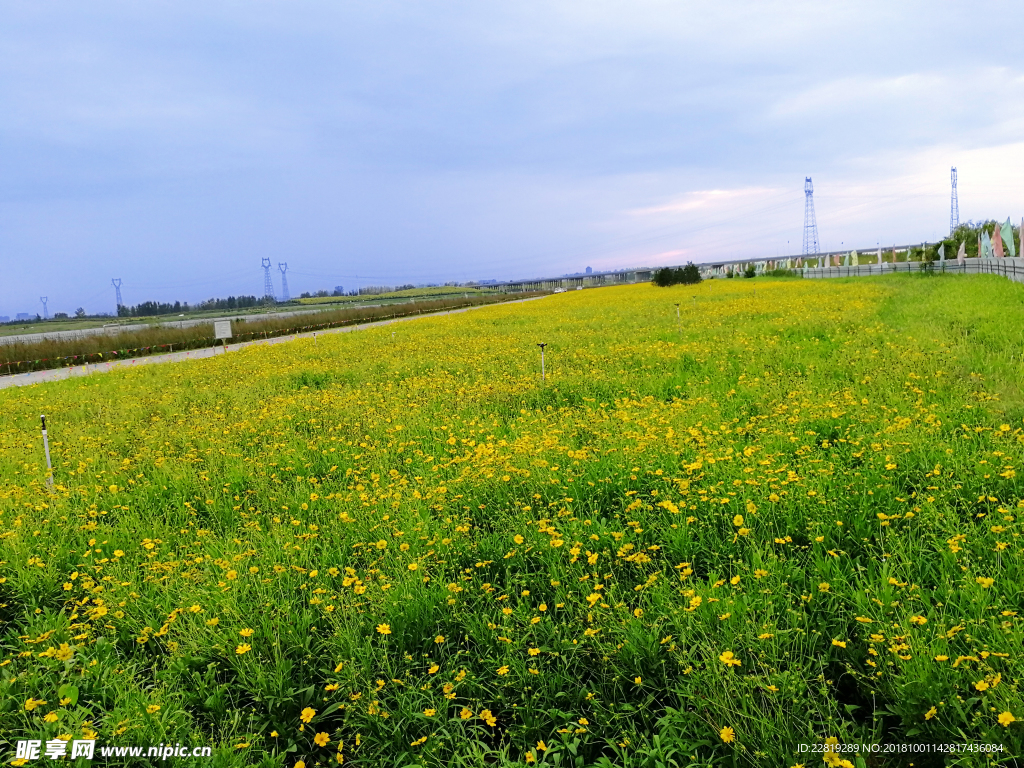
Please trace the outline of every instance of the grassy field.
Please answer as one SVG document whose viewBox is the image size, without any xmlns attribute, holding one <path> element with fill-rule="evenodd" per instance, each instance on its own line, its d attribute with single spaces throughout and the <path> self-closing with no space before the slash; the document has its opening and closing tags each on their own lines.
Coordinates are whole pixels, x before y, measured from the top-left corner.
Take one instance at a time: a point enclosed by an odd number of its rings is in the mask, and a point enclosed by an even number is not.
<svg viewBox="0 0 1024 768">
<path fill-rule="evenodd" d="M 100 745 L 212 744 L 216 765 L 492 766 L 525 764 L 575 766 L 1009 765 L 1024 752 L 1022 674 L 1021 462 L 1024 457 L 1022 287 L 994 277 L 894 276 L 856 281 L 757 280 L 663 289 L 645 285 L 582 291 L 389 328 L 253 348 L 203 361 L 141 368 L 0 393 L 0 748 L 8 761 L 14 739 L 95 738 Z M 996 745 L 992 753 L 923 754 L 898 751 L 907 744 Z M 38 414 L 47 413 L 56 489 L 47 493 Z M 859 742 L 894 753 L 800 752 L 800 746 Z M 539 341 L 546 345 L 546 383 L 540 381 Z"/>
<path fill-rule="evenodd" d="M 300 304 L 311 305 L 375 301 L 379 300 L 384 301 L 405 300 L 409 299 L 483 295 L 488 295 L 496 293 L 493 289 L 466 286 L 462 287 L 448 286 L 434 286 L 430 287 L 414 288 L 376 294 L 364 294 L 357 296 L 335 296 L 300 298 L 295 300 Z"/>
</svg>

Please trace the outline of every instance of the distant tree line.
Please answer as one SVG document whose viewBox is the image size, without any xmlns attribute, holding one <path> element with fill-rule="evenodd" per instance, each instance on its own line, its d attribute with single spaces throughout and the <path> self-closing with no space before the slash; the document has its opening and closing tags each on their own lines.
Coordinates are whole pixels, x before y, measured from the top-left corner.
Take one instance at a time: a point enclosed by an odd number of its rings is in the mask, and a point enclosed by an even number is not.
<svg viewBox="0 0 1024 768">
<path fill-rule="evenodd" d="M 146 301 L 134 306 L 122 305 L 118 307 L 118 317 L 142 317 L 184 313 L 192 311 L 215 310 L 223 311 L 249 308 L 259 306 L 263 302 L 255 296 L 230 296 L 226 298 L 213 298 L 191 305 L 187 302 L 162 303 L 164 302 Z"/>
<path fill-rule="evenodd" d="M 660 287 L 666 287 L 679 284 L 689 285 L 702 282 L 702 278 L 698 267 L 691 262 L 685 266 L 677 268 L 664 267 L 655 271 L 653 278 L 653 283 Z"/>
<path fill-rule="evenodd" d="M 411 284 L 405 284 L 396 286 L 372 285 L 363 287 L 359 289 L 359 295 L 375 295 L 405 290 L 413 289 L 418 286 Z"/>
<path fill-rule="evenodd" d="M 358 291 L 352 290 L 346 292 L 342 286 L 336 286 L 333 291 L 328 291 L 323 289 L 313 292 L 305 292 L 301 293 L 299 298 L 317 298 L 330 297 L 355 296 L 359 295 Z"/>
<path fill-rule="evenodd" d="M 315 298 L 330 297 L 378 295 L 420 288 L 434 288 L 440 285 L 435 283 L 427 284 L 404 284 L 395 286 L 381 285 L 370 285 L 354 290 L 345 291 L 342 286 L 336 286 L 334 291 L 320 290 L 313 292 L 302 292 L 298 298 Z M 444 282 L 444 287 L 474 287 L 480 284 L 496 283 L 495 279 L 481 282 L 471 281 L 462 283 L 456 281 Z"/>
</svg>

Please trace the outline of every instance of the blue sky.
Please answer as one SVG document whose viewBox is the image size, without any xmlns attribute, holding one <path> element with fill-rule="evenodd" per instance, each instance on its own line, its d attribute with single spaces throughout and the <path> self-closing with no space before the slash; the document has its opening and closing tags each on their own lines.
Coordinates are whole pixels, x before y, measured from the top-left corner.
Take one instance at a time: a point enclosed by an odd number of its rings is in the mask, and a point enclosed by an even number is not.
<svg viewBox="0 0 1024 768">
<path fill-rule="evenodd" d="M 40 310 L 39 296 L 48 294 L 50 311 L 113 310 L 112 276 L 122 278 L 125 303 L 263 293 L 262 257 L 289 264 L 290 292 L 346 286 L 528 277 L 595 269 L 778 255 L 801 250 L 804 176 L 813 176 L 821 245 L 831 249 L 934 240 L 949 230 L 949 166 L 958 166 L 961 219 L 1024 216 L 1024 7 L 1020 3 L 764 2 L 515 2 L 209 2 L 0 2 L 0 255 L 6 267 L 0 286 L 0 314 Z"/>
</svg>

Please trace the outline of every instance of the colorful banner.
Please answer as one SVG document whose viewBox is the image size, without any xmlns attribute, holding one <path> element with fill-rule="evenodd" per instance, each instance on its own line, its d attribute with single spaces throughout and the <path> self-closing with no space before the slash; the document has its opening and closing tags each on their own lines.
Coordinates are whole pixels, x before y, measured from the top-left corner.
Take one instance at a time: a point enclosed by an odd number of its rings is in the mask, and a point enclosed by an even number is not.
<svg viewBox="0 0 1024 768">
<path fill-rule="evenodd" d="M 1016 252 L 1013 229 L 1009 217 L 1008 217 L 1005 223 L 1001 225 L 1000 229 L 1001 239 L 1005 245 L 1010 257 L 1016 257 Z"/>
</svg>

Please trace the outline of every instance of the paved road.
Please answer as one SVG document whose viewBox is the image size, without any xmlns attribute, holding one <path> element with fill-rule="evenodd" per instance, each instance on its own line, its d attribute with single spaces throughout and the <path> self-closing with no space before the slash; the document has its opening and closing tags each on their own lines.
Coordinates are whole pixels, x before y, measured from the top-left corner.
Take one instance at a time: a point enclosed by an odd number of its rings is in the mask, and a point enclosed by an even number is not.
<svg viewBox="0 0 1024 768">
<path fill-rule="evenodd" d="M 211 357 L 215 355 L 225 354 L 223 347 L 217 347 L 148 356 L 130 359 L 30 372 L 29 373 L 0 376 L 0 389 L 18 386 L 26 386 L 44 382 L 54 381 L 106 372 L 115 368 L 174 362 Z M 491 307 L 536 300 L 546 297 L 540 296 L 506 302 L 456 309 L 442 313 L 432 313 L 391 319 L 264 340 L 260 340 L 228 345 L 227 352 L 249 346 L 286 343 L 297 338 L 308 338 L 316 334 L 343 333 L 444 314 L 459 313 Z"/>
<path fill-rule="evenodd" d="M 136 323 L 121 325 L 112 325 L 60 331 L 39 332 L 0 336 L 0 344 L 29 343 L 45 340 L 71 340 L 82 337 L 106 334 L 115 335 L 120 333 L 162 326 L 167 326 L 184 328 L 200 325 L 211 325 L 217 320 L 259 320 L 271 318 L 282 318 L 313 313 L 336 310 L 338 306 L 327 308 L 302 309 L 290 311 L 239 313 L 199 318 L 166 320 L 155 323 Z M 380 306 L 380 304 L 355 304 L 340 308 L 363 308 Z"/>
</svg>

